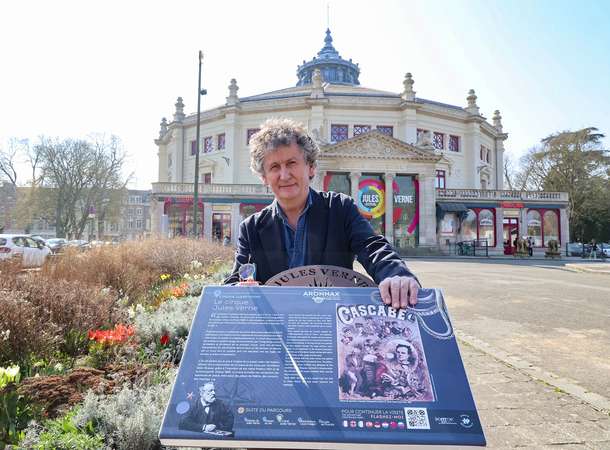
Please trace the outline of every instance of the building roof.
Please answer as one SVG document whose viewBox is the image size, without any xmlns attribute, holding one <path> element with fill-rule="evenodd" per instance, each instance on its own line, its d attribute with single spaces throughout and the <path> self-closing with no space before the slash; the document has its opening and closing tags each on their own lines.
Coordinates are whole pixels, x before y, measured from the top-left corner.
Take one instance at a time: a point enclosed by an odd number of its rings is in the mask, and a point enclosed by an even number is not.
<svg viewBox="0 0 610 450">
<path fill-rule="evenodd" d="M 312 83 L 312 76 L 315 69 L 320 70 L 323 80 L 334 84 L 359 85 L 359 78 L 360 70 L 357 63 L 353 63 L 351 59 L 347 60 L 342 58 L 332 44 L 333 40 L 331 34 L 330 29 L 327 29 L 323 47 L 313 59 L 307 62 L 304 60 L 302 65 L 298 66 L 297 71 L 298 80 L 297 86 L 307 85 Z"/>
</svg>

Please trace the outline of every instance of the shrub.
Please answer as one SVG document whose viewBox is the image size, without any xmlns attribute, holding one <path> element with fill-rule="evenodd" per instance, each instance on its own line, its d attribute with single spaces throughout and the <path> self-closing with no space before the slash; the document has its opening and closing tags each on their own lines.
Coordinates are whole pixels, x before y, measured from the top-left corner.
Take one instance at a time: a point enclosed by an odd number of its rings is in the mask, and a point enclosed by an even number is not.
<svg viewBox="0 0 610 450">
<path fill-rule="evenodd" d="M 58 449 L 67 450 L 98 450 L 104 447 L 103 437 L 96 433 L 92 422 L 88 422 L 82 427 L 77 427 L 74 422 L 74 416 L 77 410 L 74 410 L 62 417 L 52 420 L 46 421 L 42 426 L 35 423 L 31 424 L 26 431 L 24 437 L 19 443 L 22 448 L 41 450 L 54 450 Z"/>
<path fill-rule="evenodd" d="M 180 238 L 173 239 L 151 239 L 139 241 L 129 241 L 116 246 L 108 246 L 98 247 L 82 253 L 68 251 L 54 262 L 43 266 L 43 276 L 71 280 L 78 280 L 88 284 L 108 286 L 114 289 L 119 295 L 126 296 L 132 301 L 143 300 L 149 289 L 159 282 L 160 275 L 165 274 L 176 277 L 190 270 L 192 261 L 200 262 L 199 272 L 208 274 L 216 270 L 219 263 L 229 261 L 234 256 L 231 249 L 209 241 Z"/>
<path fill-rule="evenodd" d="M 110 293 L 97 287 L 87 286 L 78 281 L 58 280 L 48 280 L 33 273 L 14 277 L 0 278 L 0 294 L 3 298 L 0 302 L 0 328 L 4 341 L 0 347 L 0 364 L 8 362 L 25 362 L 33 353 L 40 358 L 49 358 L 59 349 L 77 353 L 87 348 L 83 344 L 83 333 L 120 320 L 123 316 Z"/>
<path fill-rule="evenodd" d="M 5 368 L 0 367 L 0 448 L 4 448 L 5 445 L 16 444 L 23 433 L 22 432 L 29 420 L 35 415 L 34 408 L 17 390 L 17 386 L 20 380 L 20 369 L 18 365 Z"/>
<path fill-rule="evenodd" d="M 117 395 L 99 396 L 92 393 L 88 393 L 74 420 L 75 424 L 80 427 L 90 422 L 95 424 L 95 429 L 102 435 L 107 446 L 121 450 L 144 450 L 160 448 L 157 436 L 165 408 L 168 402 L 171 391 L 171 386 L 175 377 L 176 371 L 171 369 L 166 375 L 163 384 L 144 386 L 124 387 Z"/>
</svg>

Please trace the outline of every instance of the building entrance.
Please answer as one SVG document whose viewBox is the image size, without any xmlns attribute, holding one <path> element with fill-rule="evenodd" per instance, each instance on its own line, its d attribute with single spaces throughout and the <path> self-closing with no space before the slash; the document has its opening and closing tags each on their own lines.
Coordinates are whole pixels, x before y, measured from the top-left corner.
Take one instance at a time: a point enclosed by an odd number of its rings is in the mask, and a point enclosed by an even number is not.
<svg viewBox="0 0 610 450">
<path fill-rule="evenodd" d="M 504 250 L 504 254 L 509 255 L 514 254 L 515 250 L 515 241 L 518 236 L 518 218 L 503 218 L 503 234 Z"/>
<path fill-rule="evenodd" d="M 231 231 L 231 215 L 224 213 L 213 213 L 212 220 L 212 239 L 222 242 L 225 236 L 227 236 L 232 240 Z"/>
</svg>

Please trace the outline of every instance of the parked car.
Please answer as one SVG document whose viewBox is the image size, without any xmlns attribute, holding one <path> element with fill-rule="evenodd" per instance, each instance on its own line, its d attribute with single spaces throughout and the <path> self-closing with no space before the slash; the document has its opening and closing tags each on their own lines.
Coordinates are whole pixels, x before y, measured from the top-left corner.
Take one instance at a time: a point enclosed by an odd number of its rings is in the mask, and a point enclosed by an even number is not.
<svg viewBox="0 0 610 450">
<path fill-rule="evenodd" d="M 91 248 L 91 246 L 89 242 L 85 240 L 70 240 L 72 241 L 68 241 L 67 246 L 79 249 L 80 250 L 87 250 Z"/>
<path fill-rule="evenodd" d="M 602 243 L 598 244 L 598 254 L 601 258 L 602 253 L 604 258 L 610 258 L 610 243 Z"/>
<path fill-rule="evenodd" d="M 23 267 L 38 267 L 43 265 L 46 258 L 51 252 L 50 248 L 43 244 L 34 240 L 31 236 L 14 234 L 0 234 L 0 259 L 19 258 Z"/>
<path fill-rule="evenodd" d="M 584 244 L 580 242 L 567 243 L 567 252 L 568 256 L 589 256 L 591 247 L 589 244 Z"/>
<path fill-rule="evenodd" d="M 63 248 L 67 245 L 68 241 L 66 239 L 62 238 L 51 238 L 46 241 L 47 244 L 50 248 L 54 254 L 57 253 L 61 252 Z"/>
</svg>

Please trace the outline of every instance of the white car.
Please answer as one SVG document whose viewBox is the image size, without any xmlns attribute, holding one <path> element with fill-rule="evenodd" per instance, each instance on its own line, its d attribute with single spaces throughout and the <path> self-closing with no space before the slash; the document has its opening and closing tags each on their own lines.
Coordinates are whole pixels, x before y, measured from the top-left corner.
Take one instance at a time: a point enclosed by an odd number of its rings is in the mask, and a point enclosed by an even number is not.
<svg viewBox="0 0 610 450">
<path fill-rule="evenodd" d="M 51 252 L 50 248 L 41 243 L 37 242 L 28 235 L 12 234 L 0 234 L 0 259 L 17 258 L 21 259 L 22 267 L 37 267 L 42 266 L 48 256 Z"/>
</svg>

